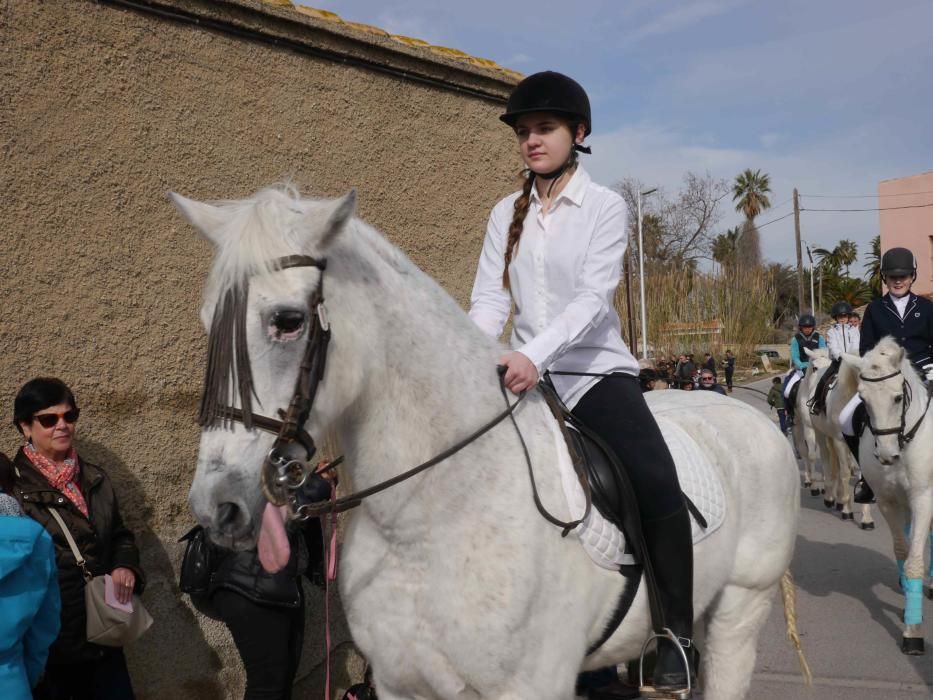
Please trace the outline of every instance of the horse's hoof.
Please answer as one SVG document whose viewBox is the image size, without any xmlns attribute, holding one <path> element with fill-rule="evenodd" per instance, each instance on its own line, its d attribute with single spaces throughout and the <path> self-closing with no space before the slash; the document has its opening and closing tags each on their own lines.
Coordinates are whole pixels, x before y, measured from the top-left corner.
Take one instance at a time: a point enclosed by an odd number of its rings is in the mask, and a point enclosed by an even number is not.
<svg viewBox="0 0 933 700">
<path fill-rule="evenodd" d="M 843 510 L 844 506 L 842 503 L 837 502 L 835 505 L 835 508 L 836 510 L 841 512 Z"/>
<path fill-rule="evenodd" d="M 901 651 L 906 655 L 924 655 L 924 640 L 922 637 L 918 638 L 914 638 L 902 637 Z"/>
<path fill-rule="evenodd" d="M 820 488 L 820 494 L 825 494 L 825 488 Z"/>
<path fill-rule="evenodd" d="M 810 481 L 804 481 L 803 486 L 805 488 L 811 488 L 812 484 L 812 482 Z"/>
<path fill-rule="evenodd" d="M 816 488 L 811 488 L 810 492 L 810 496 L 817 497 L 821 494 L 820 489 Z"/>
<path fill-rule="evenodd" d="M 874 530 L 875 528 L 875 523 L 873 522 L 863 522 L 859 524 L 859 526 L 861 530 Z"/>
<path fill-rule="evenodd" d="M 823 503 L 824 501 L 824 506 L 828 509 L 833 509 L 835 506 L 835 501 L 833 500 L 825 499 L 824 497 Z"/>
<path fill-rule="evenodd" d="M 848 521 L 853 520 L 854 522 L 854 513 L 848 512 L 850 513 L 842 513 L 840 518 L 844 521 Z"/>
</svg>

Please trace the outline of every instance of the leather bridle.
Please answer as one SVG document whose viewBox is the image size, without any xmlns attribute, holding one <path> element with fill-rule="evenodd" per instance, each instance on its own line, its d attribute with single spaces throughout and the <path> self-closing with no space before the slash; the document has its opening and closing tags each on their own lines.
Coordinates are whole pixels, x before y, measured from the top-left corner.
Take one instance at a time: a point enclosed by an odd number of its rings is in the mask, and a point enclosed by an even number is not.
<svg viewBox="0 0 933 700">
<path fill-rule="evenodd" d="M 270 267 L 275 271 L 301 267 L 316 267 L 321 273 L 318 283 L 309 300 L 313 321 L 292 397 L 287 410 L 278 412 L 281 420 L 227 406 L 218 406 L 216 420 L 239 422 L 248 430 L 255 428 L 276 434 L 276 438 L 262 465 L 261 482 L 265 498 L 275 506 L 288 506 L 290 517 L 301 520 L 345 511 L 360 505 L 365 498 L 385 490 L 422 472 L 455 454 L 507 418 L 511 419 L 522 445 L 531 480 L 535 505 L 548 522 L 563 528 L 563 536 L 583 522 L 590 512 L 590 495 L 587 483 L 583 483 L 586 499 L 586 509 L 582 517 L 566 523 L 548 513 L 539 499 L 529 453 L 512 414 L 530 391 L 522 393 L 516 401 L 509 403 L 503 382 L 504 368 L 499 369 L 500 386 L 506 407 L 491 420 L 463 439 L 432 458 L 402 473 L 349 495 L 320 502 L 309 502 L 302 497 L 301 490 L 309 478 L 318 471 L 311 461 L 317 450 L 314 440 L 304 429 L 325 370 L 325 362 L 331 331 L 324 303 L 323 282 L 326 260 L 304 255 L 292 255 L 276 259 Z M 306 461 L 287 457 L 287 447 L 294 443 L 300 444 L 306 451 Z M 321 471 L 334 469 L 344 458 L 339 456 Z"/>
<path fill-rule="evenodd" d="M 898 442 L 901 449 L 911 442 L 928 412 L 931 398 L 928 393 L 926 406 L 918 419 L 911 429 L 905 432 L 906 426 L 906 415 L 910 405 L 912 393 L 906 377 L 902 381 L 902 405 L 900 425 L 895 427 L 877 428 L 872 425 L 869 415 L 867 424 L 873 435 L 878 436 L 897 434 Z M 903 375 L 902 371 L 899 369 L 882 377 L 867 377 L 863 374 L 858 374 L 861 381 L 873 383 L 885 381 Z"/>
</svg>

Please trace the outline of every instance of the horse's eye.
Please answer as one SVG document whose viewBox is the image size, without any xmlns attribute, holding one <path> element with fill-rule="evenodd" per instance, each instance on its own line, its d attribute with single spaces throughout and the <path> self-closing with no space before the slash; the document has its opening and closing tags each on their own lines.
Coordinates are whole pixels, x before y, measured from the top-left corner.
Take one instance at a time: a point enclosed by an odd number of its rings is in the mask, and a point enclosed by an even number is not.
<svg viewBox="0 0 933 700">
<path fill-rule="evenodd" d="M 899 395 L 894 398 L 894 401 L 897 405 L 897 403 L 901 403 L 903 399 L 903 395 Z"/>
<path fill-rule="evenodd" d="M 294 310 L 280 310 L 273 313 L 271 319 L 272 330 L 276 338 L 281 338 L 284 336 L 296 336 L 301 330 L 304 323 L 305 315 L 303 312 Z"/>
</svg>

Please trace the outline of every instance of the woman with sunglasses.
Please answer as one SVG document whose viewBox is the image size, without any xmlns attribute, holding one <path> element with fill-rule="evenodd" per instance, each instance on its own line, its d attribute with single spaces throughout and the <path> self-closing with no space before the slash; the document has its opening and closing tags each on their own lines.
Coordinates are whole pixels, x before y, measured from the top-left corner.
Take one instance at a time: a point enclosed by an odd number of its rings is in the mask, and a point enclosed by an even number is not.
<svg viewBox="0 0 933 700">
<path fill-rule="evenodd" d="M 88 642 L 86 635 L 85 581 L 66 538 L 50 511 L 54 508 L 65 522 L 93 575 L 111 574 L 115 596 L 120 603 L 129 603 L 134 593 L 141 593 L 145 583 L 133 534 L 124 525 L 110 479 L 101 468 L 79 457 L 74 444 L 79 411 L 74 395 L 68 386 L 59 379 L 39 377 L 28 382 L 19 390 L 14 402 L 14 424 L 25 440 L 14 459 L 16 478 L 14 493 L 27 515 L 42 525 L 52 538 L 55 547 L 62 609 L 60 634 L 51 647 L 45 676 L 34 692 L 34 698 L 41 700 L 131 700 L 134 696 L 122 648 L 102 647 Z"/>
</svg>

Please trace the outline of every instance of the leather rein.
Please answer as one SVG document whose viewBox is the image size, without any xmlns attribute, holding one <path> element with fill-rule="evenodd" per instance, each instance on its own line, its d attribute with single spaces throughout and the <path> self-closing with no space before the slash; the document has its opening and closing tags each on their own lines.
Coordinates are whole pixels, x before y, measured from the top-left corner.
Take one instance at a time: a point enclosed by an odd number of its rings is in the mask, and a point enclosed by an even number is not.
<svg viewBox="0 0 933 700">
<path fill-rule="evenodd" d="M 874 436 L 897 434 L 899 446 L 902 449 L 913 440 L 929 410 L 931 398 L 928 393 L 926 406 L 917 421 L 909 431 L 905 432 L 906 424 L 906 414 L 911 402 L 912 391 L 905 376 L 903 380 L 901 420 L 899 426 L 886 428 L 875 428 L 868 416 L 868 427 Z M 879 377 L 867 377 L 863 374 L 859 373 L 859 379 L 866 382 L 874 383 L 888 380 L 903 374 L 899 368 L 895 372 Z"/>
<path fill-rule="evenodd" d="M 432 458 L 402 473 L 354 493 L 334 499 L 311 503 L 301 501 L 300 490 L 310 477 L 318 471 L 312 461 L 317 449 L 312 437 L 303 427 L 308 419 L 319 385 L 323 378 L 331 330 L 324 303 L 323 282 L 326 260 L 304 255 L 291 255 L 272 261 L 273 271 L 302 267 L 315 267 L 322 273 L 309 301 L 313 317 L 309 338 L 300 366 L 294 392 L 286 411 L 278 410 L 281 420 L 249 412 L 247 416 L 239 409 L 229 406 L 221 406 L 218 411 L 220 420 L 238 422 L 248 430 L 257 429 L 276 434 L 275 440 L 262 465 L 261 482 L 265 498 L 275 506 L 288 506 L 290 518 L 300 520 L 347 511 L 360 505 L 364 499 L 409 479 L 450 457 L 486 433 L 507 418 L 511 419 L 520 440 L 531 480 L 533 497 L 536 506 L 545 519 L 563 529 L 563 536 L 584 522 L 590 511 L 590 493 L 585 483 L 586 509 L 581 518 L 568 522 L 562 521 L 547 512 L 539 498 L 529 453 L 513 414 L 518 406 L 530 392 L 524 392 L 511 404 L 505 391 L 504 368 L 499 368 L 499 381 L 506 408 L 485 424 L 458 442 Z M 300 444 L 306 451 L 306 461 L 288 458 L 286 448 L 294 443 Z M 322 471 L 329 471 L 343 461 L 342 456 L 329 463 Z"/>
</svg>

